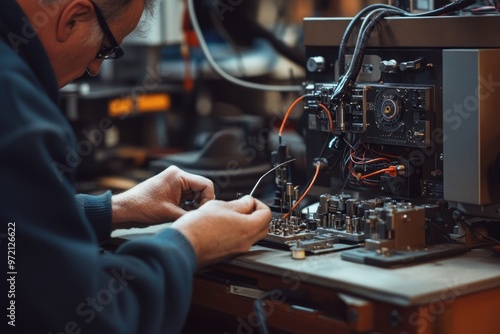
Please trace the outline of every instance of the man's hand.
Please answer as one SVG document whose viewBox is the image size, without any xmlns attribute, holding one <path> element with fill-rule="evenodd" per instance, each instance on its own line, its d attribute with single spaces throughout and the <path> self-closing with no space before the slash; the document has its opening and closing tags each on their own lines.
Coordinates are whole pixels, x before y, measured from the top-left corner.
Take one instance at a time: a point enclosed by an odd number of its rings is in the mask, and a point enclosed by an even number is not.
<svg viewBox="0 0 500 334">
<path fill-rule="evenodd" d="M 183 215 L 186 211 L 184 205 L 186 203 L 190 203 L 192 207 L 198 207 L 215 198 L 213 183 L 209 180 L 203 177 L 185 172 L 174 166 L 171 166 L 159 174 L 141 183 L 127 191 L 112 197 L 112 223 L 132 222 L 147 223 L 151 224 L 172 221 Z"/>
<path fill-rule="evenodd" d="M 186 214 L 173 223 L 171 227 L 177 229 L 186 236 L 193 246 L 197 256 L 199 268 L 230 256 L 246 252 L 255 243 L 267 235 L 272 212 L 266 205 L 250 196 L 245 196 L 238 200 L 227 202 L 215 200 L 208 203 L 202 207 Z"/>
</svg>

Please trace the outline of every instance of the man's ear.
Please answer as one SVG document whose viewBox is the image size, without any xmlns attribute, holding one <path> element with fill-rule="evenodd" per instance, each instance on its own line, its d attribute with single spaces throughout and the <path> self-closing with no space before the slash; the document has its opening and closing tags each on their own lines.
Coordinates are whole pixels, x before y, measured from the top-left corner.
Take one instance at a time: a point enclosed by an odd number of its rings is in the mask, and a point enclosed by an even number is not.
<svg viewBox="0 0 500 334">
<path fill-rule="evenodd" d="M 93 5 L 89 0 L 75 0 L 70 2 L 62 8 L 56 28 L 56 37 L 59 42 L 64 42 L 74 33 L 79 29 L 82 28 L 88 29 L 88 25 L 93 23 L 96 18 Z"/>
</svg>

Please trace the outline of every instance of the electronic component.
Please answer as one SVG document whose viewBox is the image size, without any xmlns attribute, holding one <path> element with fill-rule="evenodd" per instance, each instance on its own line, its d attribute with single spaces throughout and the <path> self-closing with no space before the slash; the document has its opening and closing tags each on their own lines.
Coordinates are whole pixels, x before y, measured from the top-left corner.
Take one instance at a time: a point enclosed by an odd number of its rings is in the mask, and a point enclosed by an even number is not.
<svg viewBox="0 0 500 334">
<path fill-rule="evenodd" d="M 499 179 L 493 171 L 500 148 L 490 144 L 500 140 L 493 116 L 500 99 L 495 86 L 498 69 L 497 60 L 500 47 L 499 41 L 476 33 L 500 22 L 500 16 L 396 19 L 386 20 L 376 28 L 371 24 L 384 17 L 401 14 L 381 5 L 374 5 L 361 12 L 356 18 L 364 17 L 355 46 L 348 46 L 349 36 L 356 24 L 342 19 L 305 19 L 306 55 L 311 58 L 321 57 L 334 66 L 327 66 L 321 71 L 307 71 L 305 110 L 307 114 L 307 129 L 306 136 L 307 158 L 311 160 L 323 154 L 322 146 L 329 132 L 334 136 L 326 153 L 329 174 L 316 181 L 316 189 L 342 195 L 320 195 L 317 231 L 337 229 L 347 234 L 358 224 L 363 228 L 364 247 L 342 252 L 342 259 L 382 266 L 394 265 L 462 252 L 469 246 L 485 242 L 486 224 L 490 233 L 496 230 L 481 218 L 475 224 L 472 215 L 499 220 L 499 202 L 493 190 Z M 383 198 L 384 194 L 392 200 L 381 200 L 375 208 L 368 208 L 355 218 L 333 207 L 344 207 L 347 198 L 361 202 L 370 198 Z M 468 223 L 450 217 L 451 213 L 459 218 L 461 213 L 469 216 Z M 435 31 L 459 31 L 460 34 L 435 35 Z M 325 109 L 330 111 L 333 126 L 329 126 Z M 367 39 L 373 29 L 379 29 L 372 39 Z M 435 203 L 447 203 L 436 208 Z M 474 238 L 479 233 L 484 237 Z M 457 2 L 458 7 L 466 4 Z"/>
<path fill-rule="evenodd" d="M 428 147 L 430 143 L 430 122 L 433 111 L 433 87 L 388 84 L 384 85 L 357 85 L 352 88 L 350 100 L 339 105 L 329 100 L 337 86 L 336 84 L 329 84 L 317 83 L 308 85 L 306 89 L 308 95 L 305 108 L 309 113 L 309 129 L 330 132 L 326 118 L 318 106 L 322 104 L 332 111 L 333 125 L 334 123 L 333 133 L 337 134 L 346 133 L 362 133 L 361 139 L 366 143 L 372 143 L 414 147 Z"/>
<path fill-rule="evenodd" d="M 318 254 L 342 250 L 341 257 L 346 260 L 374 265 L 383 267 L 461 253 L 469 250 L 466 245 L 458 242 L 442 244 L 442 240 L 451 239 L 454 233 L 445 231 L 446 226 L 455 225 L 456 219 L 451 216 L 447 208 L 435 205 L 415 205 L 409 202 L 397 201 L 388 197 L 361 200 L 348 194 L 340 194 L 336 195 L 322 194 L 319 198 L 316 212 L 307 214 L 302 217 L 292 216 L 285 218 L 280 214 L 275 214 L 270 223 L 268 236 L 260 242 L 262 245 L 291 250 L 298 257 L 301 253 Z M 435 237 L 437 232 L 442 237 Z"/>
<path fill-rule="evenodd" d="M 452 255 L 462 253 L 468 250 L 467 246 L 462 244 L 446 244 L 430 245 L 426 244 L 426 230 L 435 222 L 426 218 L 428 209 L 432 213 L 435 206 L 415 206 L 410 203 L 399 202 L 401 203 L 387 203 L 382 207 L 366 211 L 365 227 L 366 239 L 364 248 L 346 251 L 341 254 L 342 259 L 350 261 L 385 267 L 394 265 L 426 260 L 437 257 Z"/>
<path fill-rule="evenodd" d="M 305 19 L 306 54 L 308 58 L 305 94 L 293 103 L 289 111 L 301 100 L 304 104 L 305 136 L 308 165 L 307 176 L 311 182 L 299 200 L 298 188 L 283 174 L 277 175 L 277 186 L 280 190 L 279 209 L 270 225 L 268 239 L 298 249 L 306 249 L 308 243 L 330 252 L 339 244 L 352 244 L 357 248 L 341 252 L 342 259 L 385 267 L 464 252 L 472 245 L 495 241 L 490 222 L 480 218 L 478 223 L 470 214 L 499 219 L 500 208 L 494 192 L 490 191 L 499 179 L 492 170 L 496 167 L 500 149 L 490 144 L 500 140 L 499 133 L 494 131 L 494 111 L 500 100 L 494 74 L 485 82 L 488 73 L 497 73 L 497 60 L 500 47 L 499 40 L 463 30 L 464 26 L 484 29 L 500 23 L 500 16 L 476 18 L 472 17 L 424 18 L 462 9 L 474 2 L 466 0 L 456 2 L 419 17 L 385 20 L 387 16 L 411 16 L 405 12 L 386 5 L 373 5 L 362 10 L 350 23 L 343 19 Z M 318 203 L 316 213 L 302 215 L 296 206 L 312 187 Z M 360 26 L 355 46 L 347 46 L 356 25 Z M 461 32 L 437 36 L 434 31 Z M 456 128 L 471 119 L 464 127 L 465 133 Z M 380 29 L 373 39 L 368 38 L 375 29 Z M 321 244 L 321 238 L 332 238 Z M 470 70 L 470 76 L 461 73 Z M 470 158 L 462 162 L 463 155 Z M 414 34 L 422 29 L 422 35 Z"/>
<path fill-rule="evenodd" d="M 370 188 L 370 195 L 385 194 L 394 198 L 424 203 L 429 200 L 444 199 L 466 214 L 499 219 L 500 205 L 494 189 L 499 183 L 494 162 L 500 151 L 498 147 L 487 143 L 497 142 L 500 138 L 495 130 L 494 110 L 500 99 L 496 85 L 497 61 L 500 43 L 486 34 L 476 34 L 500 23 L 500 15 L 476 17 L 419 18 L 386 20 L 370 41 L 366 42 L 363 57 L 359 62 L 360 71 L 354 83 L 344 90 L 340 98 L 334 98 L 354 58 L 352 47 L 341 44 L 349 25 L 347 19 L 305 19 L 305 41 L 307 57 L 324 57 L 326 64 L 339 63 L 338 67 L 328 66 L 321 72 L 307 72 L 305 107 L 308 122 L 306 135 L 307 159 L 311 160 L 319 156 L 326 134 L 331 131 L 335 136 L 335 146 L 328 152 L 330 177 L 322 176 L 315 185 L 332 192 L 362 192 Z M 376 78 L 362 77 L 368 65 L 376 65 L 376 59 L 380 59 L 378 66 L 380 73 Z M 382 172 L 392 165 L 405 165 L 406 173 L 396 176 Z M 330 130 L 328 118 L 320 104 L 330 111 L 333 126 Z M 463 33 L 439 35 L 434 31 L 459 31 Z M 344 61 L 334 57 L 344 48 Z M 333 32 L 327 37 L 320 32 Z M 310 167 L 308 176 L 314 172 Z"/>
<path fill-rule="evenodd" d="M 335 233 L 323 231 L 317 231 L 317 219 L 300 218 L 293 216 L 290 218 L 283 218 L 280 214 L 271 219 L 268 236 L 263 239 L 260 244 L 276 248 L 293 250 L 298 248 L 303 249 L 305 253 L 317 254 L 353 248 L 359 246 L 351 244 L 340 243 L 338 237 Z"/>
<path fill-rule="evenodd" d="M 332 196 L 328 194 L 323 194 L 320 197 L 316 218 L 318 221 L 316 231 L 321 234 L 331 234 L 335 236 L 340 240 L 354 243 L 363 241 L 365 239 L 363 215 L 364 213 L 364 207 L 358 199 L 353 198 L 349 195 L 343 194 Z"/>
</svg>

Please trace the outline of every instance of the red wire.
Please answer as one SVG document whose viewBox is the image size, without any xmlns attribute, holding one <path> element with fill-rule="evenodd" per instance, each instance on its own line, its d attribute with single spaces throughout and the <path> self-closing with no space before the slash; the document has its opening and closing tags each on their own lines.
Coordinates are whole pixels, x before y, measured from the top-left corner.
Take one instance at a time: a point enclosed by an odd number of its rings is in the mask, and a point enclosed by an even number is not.
<svg viewBox="0 0 500 334">
<path fill-rule="evenodd" d="M 286 213 L 283 218 L 285 219 L 288 218 L 292 211 L 293 212 L 295 210 L 302 200 L 306 197 L 308 193 L 311 189 L 315 182 L 319 173 L 321 166 L 322 165 L 318 162 L 316 166 L 316 169 L 315 174 L 312 179 L 308 187 L 304 192 L 297 202 L 293 205 L 290 211 L 291 212 Z"/>
<path fill-rule="evenodd" d="M 360 179 L 365 179 L 372 176 L 384 173 L 385 172 L 390 170 L 387 168 L 383 168 L 385 169 L 381 169 L 371 173 L 360 176 Z"/>
<path fill-rule="evenodd" d="M 291 104 L 286 113 L 284 117 L 281 125 L 279 131 L 279 137 L 281 138 L 286 122 L 290 114 L 293 109 L 297 104 L 298 103 L 307 96 L 307 94 L 298 98 Z"/>
<path fill-rule="evenodd" d="M 391 167 L 381 169 L 371 173 L 359 176 L 359 179 L 365 179 L 375 175 L 387 172 L 397 173 L 396 167 L 394 166 L 389 166 Z M 358 175 L 355 176 L 358 177 Z"/>
<path fill-rule="evenodd" d="M 291 104 L 286 113 L 284 117 L 281 125 L 279 131 L 279 137 L 281 137 L 287 120 L 293 109 L 299 102 L 309 95 L 307 94 L 304 95 L 298 98 Z M 333 132 L 333 120 L 331 116 L 331 114 L 327 107 L 320 103 L 319 106 L 322 108 L 329 120 L 330 130 L 330 132 Z"/>
<path fill-rule="evenodd" d="M 386 158 L 377 158 L 371 159 L 366 161 L 357 157 L 352 154 L 356 152 L 353 152 L 352 149 L 350 154 L 351 158 L 351 161 L 358 165 L 371 163 L 379 161 L 385 161 L 390 162 L 390 160 Z"/>
<path fill-rule="evenodd" d="M 380 161 L 385 161 L 390 162 L 390 159 L 382 157 L 375 158 L 367 160 L 364 157 L 365 155 L 363 154 L 363 158 L 360 158 L 356 156 L 352 156 L 353 160 L 357 165 L 358 164 L 366 164 L 375 162 Z M 354 161 L 355 160 L 359 161 L 358 162 Z"/>
<path fill-rule="evenodd" d="M 308 187 L 297 201 L 292 207 L 290 212 L 286 213 L 284 216 L 285 219 L 289 217 L 289 216 L 298 206 L 307 195 L 311 189 L 315 182 L 319 173 L 321 165 L 318 161 L 315 174 L 312 179 Z M 293 109 L 299 102 L 305 98 L 309 94 L 306 94 L 296 99 L 292 104 L 291 104 L 286 113 L 284 117 L 281 125 L 279 130 L 279 134 L 280 140 L 287 120 Z M 333 132 L 333 120 L 330 111 L 322 104 L 318 104 L 323 110 L 326 114 L 329 120 L 330 132 Z"/>
</svg>

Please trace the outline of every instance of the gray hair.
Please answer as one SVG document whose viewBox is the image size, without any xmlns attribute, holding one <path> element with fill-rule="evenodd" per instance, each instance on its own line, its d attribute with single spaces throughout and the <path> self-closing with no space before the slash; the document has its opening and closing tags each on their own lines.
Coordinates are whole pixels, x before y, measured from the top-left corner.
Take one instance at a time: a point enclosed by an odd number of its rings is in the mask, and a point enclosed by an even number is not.
<svg viewBox="0 0 500 334">
<path fill-rule="evenodd" d="M 134 0 L 93 0 L 99 7 L 103 13 L 104 17 L 109 20 L 112 21 L 119 17 L 119 15 L 124 8 Z M 150 15 L 153 13 L 156 0 L 144 0 L 144 10 Z M 38 0 L 43 4 L 50 4 L 55 2 L 62 3 L 66 2 L 71 0 Z"/>
<path fill-rule="evenodd" d="M 113 21 L 119 18 L 122 11 L 125 8 L 134 0 L 93 0 L 99 7 L 103 13 L 104 17 L 110 21 Z M 154 7 L 156 0 L 144 0 L 144 10 L 147 14 L 151 15 L 153 13 Z"/>
<path fill-rule="evenodd" d="M 122 12 L 133 0 L 91 0 L 97 5 L 98 5 L 107 21 L 112 22 L 120 18 Z M 97 40 L 102 39 L 102 32 L 97 22 L 89 32 L 89 37 L 83 43 L 89 45 L 93 44 Z M 153 15 L 156 0 L 144 0 L 144 12 L 149 15 Z M 71 0 L 38 0 L 42 3 L 49 4 L 56 2 L 63 3 Z"/>
</svg>

